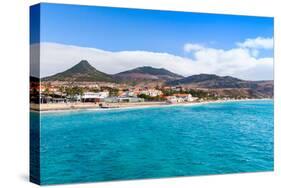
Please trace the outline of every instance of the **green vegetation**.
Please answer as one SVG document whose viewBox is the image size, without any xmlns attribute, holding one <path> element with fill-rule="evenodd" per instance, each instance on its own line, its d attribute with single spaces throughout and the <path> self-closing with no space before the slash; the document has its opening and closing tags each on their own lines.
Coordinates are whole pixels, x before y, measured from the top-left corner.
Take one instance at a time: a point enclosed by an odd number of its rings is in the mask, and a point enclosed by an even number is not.
<svg viewBox="0 0 281 188">
<path fill-rule="evenodd" d="M 75 95 L 83 95 L 84 91 L 83 92 L 83 88 L 76 86 L 72 87 L 67 87 L 65 90 L 66 94 L 71 98 L 74 98 Z"/>
<path fill-rule="evenodd" d="M 118 96 L 119 89 L 115 88 L 107 87 L 101 87 L 100 91 L 108 91 L 109 92 L 109 96 L 112 97 Z"/>
<path fill-rule="evenodd" d="M 136 97 L 142 98 L 146 101 L 163 101 L 166 99 L 164 97 L 160 96 L 153 97 L 145 94 L 141 94 Z"/>
<path fill-rule="evenodd" d="M 193 97 L 203 98 L 207 98 L 211 96 L 209 95 L 208 92 L 200 90 L 197 90 L 191 89 L 186 92 L 190 93 Z"/>
</svg>

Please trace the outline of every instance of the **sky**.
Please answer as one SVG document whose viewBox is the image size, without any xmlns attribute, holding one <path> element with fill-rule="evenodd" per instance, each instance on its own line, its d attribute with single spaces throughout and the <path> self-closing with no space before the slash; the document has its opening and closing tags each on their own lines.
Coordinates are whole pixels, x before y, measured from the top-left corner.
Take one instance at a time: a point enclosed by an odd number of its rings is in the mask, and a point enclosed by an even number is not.
<svg viewBox="0 0 281 188">
<path fill-rule="evenodd" d="M 82 58 L 88 60 L 94 67 L 111 74 L 141 66 L 154 66 L 158 68 L 165 68 L 169 70 L 186 76 L 194 74 L 205 73 L 234 76 L 245 79 L 257 80 L 273 78 L 273 18 L 263 17 L 204 14 L 183 12 L 150 10 L 115 8 L 72 5 L 48 4 L 43 3 L 40 8 L 40 39 L 36 33 L 37 24 L 31 24 L 31 32 L 30 41 L 32 50 L 39 42 L 41 46 L 41 77 L 47 76 L 62 71 L 78 63 Z M 31 12 L 31 23 L 36 23 L 36 18 Z"/>
</svg>

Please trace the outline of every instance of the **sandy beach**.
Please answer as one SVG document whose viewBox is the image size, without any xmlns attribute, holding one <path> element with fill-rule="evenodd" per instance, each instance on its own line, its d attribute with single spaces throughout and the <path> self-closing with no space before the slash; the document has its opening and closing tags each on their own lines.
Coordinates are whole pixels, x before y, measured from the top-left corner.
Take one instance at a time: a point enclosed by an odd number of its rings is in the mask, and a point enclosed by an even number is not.
<svg viewBox="0 0 281 188">
<path fill-rule="evenodd" d="M 102 103 L 105 108 L 101 108 L 100 105 L 101 103 L 80 103 L 82 102 L 74 103 L 60 103 L 38 104 L 31 104 L 30 106 L 31 110 L 36 111 L 46 112 L 47 111 L 75 110 L 88 109 L 113 109 L 134 108 L 154 107 L 163 106 L 161 107 L 170 106 L 184 106 L 202 104 L 218 103 L 222 103 L 240 101 L 261 100 L 269 100 L 267 99 L 242 99 L 236 100 L 232 99 L 234 100 L 219 100 L 196 102 L 185 102 L 181 103 L 169 104 L 166 102 L 146 102 L 126 103 Z"/>
<path fill-rule="evenodd" d="M 58 103 L 40 104 L 41 105 L 35 104 L 31 104 L 31 110 L 38 111 L 48 111 L 65 110 L 69 110 L 88 109 L 101 109 L 100 104 L 101 103 L 84 103 L 78 102 L 80 103 Z M 143 107 L 155 106 L 168 105 L 166 102 L 139 102 L 135 103 L 103 103 L 105 107 L 106 108 L 111 109 L 116 108 Z"/>
</svg>

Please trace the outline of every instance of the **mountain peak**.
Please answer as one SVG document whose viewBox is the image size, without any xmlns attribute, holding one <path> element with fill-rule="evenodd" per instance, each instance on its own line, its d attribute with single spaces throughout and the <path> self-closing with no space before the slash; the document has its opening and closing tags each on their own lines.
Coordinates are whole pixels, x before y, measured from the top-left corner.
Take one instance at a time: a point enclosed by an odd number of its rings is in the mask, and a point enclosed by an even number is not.
<svg viewBox="0 0 281 188">
<path fill-rule="evenodd" d="M 140 67 L 135 68 L 138 69 L 157 69 L 159 68 L 155 68 L 150 66 L 142 66 Z"/>
<path fill-rule="evenodd" d="M 82 65 L 91 66 L 87 60 L 82 60 L 76 65 Z"/>
<path fill-rule="evenodd" d="M 81 60 L 80 62 L 69 69 L 65 71 L 54 75 L 49 77 L 43 78 L 43 80 L 52 81 L 56 80 L 63 81 L 71 80 L 80 81 L 104 81 L 113 82 L 113 80 L 111 76 L 96 69 L 91 65 L 89 63 L 87 60 Z"/>
<path fill-rule="evenodd" d="M 73 70 L 74 72 L 78 72 L 83 73 L 88 72 L 92 70 L 95 70 L 95 68 L 91 66 L 87 60 L 82 60 L 77 64 L 75 65 L 71 68 L 68 70 Z"/>
</svg>

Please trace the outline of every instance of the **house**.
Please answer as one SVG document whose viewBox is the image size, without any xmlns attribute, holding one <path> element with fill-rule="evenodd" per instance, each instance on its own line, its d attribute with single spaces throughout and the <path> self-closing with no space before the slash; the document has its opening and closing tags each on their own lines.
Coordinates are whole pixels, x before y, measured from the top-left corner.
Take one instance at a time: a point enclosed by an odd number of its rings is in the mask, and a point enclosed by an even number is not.
<svg viewBox="0 0 281 188">
<path fill-rule="evenodd" d="M 162 91 L 161 90 L 153 89 L 148 89 L 141 91 L 140 94 L 144 94 L 150 96 L 150 97 L 154 97 L 158 96 L 163 95 Z"/>
<path fill-rule="evenodd" d="M 180 91 L 184 89 L 180 86 L 175 86 L 170 88 L 174 91 Z"/>
<path fill-rule="evenodd" d="M 120 97 L 135 97 L 138 95 L 133 91 L 125 91 L 120 93 L 117 95 Z"/>
<path fill-rule="evenodd" d="M 192 102 L 197 100 L 199 98 L 195 97 L 194 97 L 190 94 L 174 94 L 173 96 L 180 98 L 181 98 L 185 101 L 188 102 Z"/>
<path fill-rule="evenodd" d="M 190 94 L 173 94 L 175 95 L 166 97 L 168 103 L 177 103 L 188 102 L 192 102 L 198 100 L 198 98 L 196 97 L 192 97 L 192 95 Z"/>
<path fill-rule="evenodd" d="M 189 93 L 187 97 L 186 98 L 187 103 L 188 102 L 192 102 L 198 100 L 198 97 L 194 97 L 190 94 Z"/>
<path fill-rule="evenodd" d="M 85 92 L 82 96 L 81 98 L 82 102 L 100 102 L 102 101 L 109 96 L 109 92 L 108 91 L 105 91 L 101 92 Z"/>
<path fill-rule="evenodd" d="M 167 97 L 166 98 L 168 103 L 172 104 L 181 103 L 185 101 L 181 98 L 174 96 L 169 96 Z"/>
</svg>

